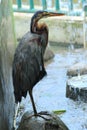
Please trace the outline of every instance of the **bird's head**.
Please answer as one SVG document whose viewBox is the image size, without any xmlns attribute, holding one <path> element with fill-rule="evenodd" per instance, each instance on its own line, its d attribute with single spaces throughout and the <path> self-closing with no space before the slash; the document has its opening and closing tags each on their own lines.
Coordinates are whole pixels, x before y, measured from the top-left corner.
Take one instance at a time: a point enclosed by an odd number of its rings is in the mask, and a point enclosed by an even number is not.
<svg viewBox="0 0 87 130">
<path fill-rule="evenodd" d="M 34 14 L 33 18 L 36 22 L 37 21 L 43 18 L 45 18 L 55 16 L 61 16 L 65 14 L 61 13 L 57 13 L 44 11 L 38 11 Z"/>
<path fill-rule="evenodd" d="M 40 19 L 54 16 L 62 16 L 66 14 L 60 13 L 51 12 L 45 11 L 40 11 L 42 10 L 38 11 L 33 15 L 33 16 L 31 20 L 31 32 L 36 32 L 34 30 L 36 29 L 36 25 L 37 23 Z"/>
</svg>

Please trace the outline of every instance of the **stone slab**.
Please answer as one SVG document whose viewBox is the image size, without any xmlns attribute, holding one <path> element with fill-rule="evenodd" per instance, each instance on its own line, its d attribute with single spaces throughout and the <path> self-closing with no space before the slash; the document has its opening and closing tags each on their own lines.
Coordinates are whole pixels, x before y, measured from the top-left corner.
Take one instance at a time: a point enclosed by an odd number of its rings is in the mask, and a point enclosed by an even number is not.
<svg viewBox="0 0 87 130">
<path fill-rule="evenodd" d="M 82 101 L 86 103 L 87 103 L 87 75 L 83 75 L 79 76 L 73 77 L 70 79 L 68 79 L 66 86 L 66 97 L 73 99 L 73 100 Z"/>
<path fill-rule="evenodd" d="M 77 63 L 68 68 L 67 73 L 68 76 L 70 77 L 74 76 L 78 76 L 79 72 L 81 74 L 79 75 L 87 74 L 87 63 L 82 62 L 78 62 L 80 63 Z"/>
</svg>

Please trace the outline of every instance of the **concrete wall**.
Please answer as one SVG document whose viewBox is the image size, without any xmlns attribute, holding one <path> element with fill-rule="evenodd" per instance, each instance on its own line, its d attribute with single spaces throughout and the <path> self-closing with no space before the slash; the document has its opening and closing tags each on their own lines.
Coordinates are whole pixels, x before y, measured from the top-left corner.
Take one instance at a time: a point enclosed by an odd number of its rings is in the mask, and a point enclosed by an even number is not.
<svg viewBox="0 0 87 130">
<path fill-rule="evenodd" d="M 58 17 L 48 18 L 41 21 L 42 23 L 43 21 L 48 25 L 49 29 L 49 41 L 53 42 L 54 45 L 57 44 L 55 45 L 60 44 L 64 44 L 64 45 L 68 43 L 79 44 L 83 44 L 83 38 L 84 40 L 83 33 L 83 17 L 62 16 L 63 17 Z M 15 26 L 17 38 L 21 38 L 28 30 L 29 32 L 30 24 L 30 20 L 33 14 L 28 14 L 14 13 L 15 19 Z"/>
</svg>

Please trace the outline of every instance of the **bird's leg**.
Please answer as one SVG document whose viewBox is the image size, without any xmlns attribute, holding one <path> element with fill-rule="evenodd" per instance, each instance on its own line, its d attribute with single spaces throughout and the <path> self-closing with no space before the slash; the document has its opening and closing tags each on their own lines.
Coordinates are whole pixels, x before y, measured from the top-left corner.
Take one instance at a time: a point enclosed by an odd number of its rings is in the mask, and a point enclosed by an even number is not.
<svg viewBox="0 0 87 130">
<path fill-rule="evenodd" d="M 34 112 L 35 117 L 37 114 L 37 112 L 35 104 L 32 93 L 32 91 L 29 92 L 29 93 L 32 105 Z"/>
<path fill-rule="evenodd" d="M 50 120 L 41 115 L 51 115 L 46 112 L 47 111 L 43 112 L 37 113 L 36 107 L 34 101 L 32 93 L 32 91 L 30 92 L 29 93 L 32 104 L 33 109 L 34 111 L 34 115 L 31 115 L 29 118 L 33 117 L 31 116 L 40 117 L 46 120 Z"/>
</svg>

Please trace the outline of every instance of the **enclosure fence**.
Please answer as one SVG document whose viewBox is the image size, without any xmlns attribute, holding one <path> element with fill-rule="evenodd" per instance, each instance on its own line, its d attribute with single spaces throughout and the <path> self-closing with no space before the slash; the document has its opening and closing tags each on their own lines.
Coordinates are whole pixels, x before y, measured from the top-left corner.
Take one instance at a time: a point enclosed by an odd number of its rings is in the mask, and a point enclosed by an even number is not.
<svg viewBox="0 0 87 130">
<path fill-rule="evenodd" d="M 37 11 L 38 10 L 43 10 L 57 12 L 61 13 L 65 13 L 69 15 L 74 15 L 78 16 L 81 15 L 82 11 L 83 13 L 83 8 L 84 6 L 87 2 L 87 0 L 15 0 L 17 1 L 13 0 L 13 11 L 16 12 L 31 13 L 33 13 Z"/>
</svg>

